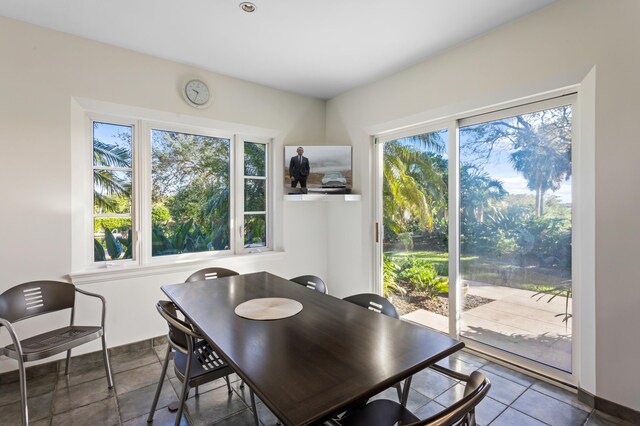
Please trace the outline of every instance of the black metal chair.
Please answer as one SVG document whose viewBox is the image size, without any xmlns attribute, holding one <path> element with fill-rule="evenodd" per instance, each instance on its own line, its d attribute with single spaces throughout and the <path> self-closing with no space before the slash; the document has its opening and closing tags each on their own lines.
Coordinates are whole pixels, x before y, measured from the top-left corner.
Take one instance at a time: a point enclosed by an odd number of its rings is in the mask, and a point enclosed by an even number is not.
<svg viewBox="0 0 640 426">
<path fill-rule="evenodd" d="M 189 276 L 184 282 L 193 282 L 198 281 L 209 280 L 223 277 L 239 275 L 239 273 L 225 268 L 217 267 L 212 267 L 208 268 L 205 268 L 198 271 Z"/>
<path fill-rule="evenodd" d="M 228 376 L 234 372 L 228 365 L 189 323 L 178 318 L 178 311 L 175 305 L 169 301 L 159 301 L 156 305 L 157 310 L 167 322 L 169 327 L 168 340 L 169 344 L 163 365 L 161 375 L 147 421 L 153 423 L 153 417 L 162 388 L 168 365 L 172 352 L 174 361 L 174 369 L 176 376 L 182 383 L 182 388 L 175 420 L 176 426 L 180 424 L 189 389 L 205 384 L 220 378 L 225 378 L 228 392 L 232 393 Z M 252 394 L 252 408 L 256 414 L 255 401 Z"/>
<path fill-rule="evenodd" d="M 342 298 L 344 300 L 382 314 L 394 318 L 399 319 L 399 314 L 393 304 L 383 297 L 373 293 L 362 293 Z"/>
<path fill-rule="evenodd" d="M 185 283 L 201 281 L 212 280 L 219 278 L 239 275 L 238 272 L 225 268 L 219 267 L 209 267 L 197 271 L 188 277 L 185 281 Z M 250 398 L 254 415 L 254 419 L 256 426 L 260 423 L 255 408 L 255 396 L 252 390 L 250 390 Z M 240 389 L 245 387 L 244 381 L 241 380 Z M 197 396 L 198 393 L 197 384 L 195 388 Z M 228 384 L 228 377 L 227 379 L 226 378 Z"/>
<path fill-rule="evenodd" d="M 321 293 L 326 294 L 328 290 L 326 285 L 322 279 L 316 276 L 312 275 L 304 275 L 289 279 L 292 281 L 305 286 L 310 289 L 317 291 Z"/>
<path fill-rule="evenodd" d="M 393 304 L 383 297 L 373 293 L 362 293 L 342 298 L 346 301 L 360 306 L 381 314 L 397 319 L 399 319 L 399 314 Z M 393 386 L 395 387 L 398 395 L 398 399 L 403 406 L 407 403 L 403 399 L 403 393 L 401 384 L 399 383 Z M 407 385 L 407 381 L 405 381 L 405 388 Z"/>
<path fill-rule="evenodd" d="M 197 271 L 189 276 L 185 281 L 185 283 L 202 281 L 213 280 L 219 278 L 239 275 L 239 273 L 235 271 L 228 269 L 220 267 L 209 267 Z M 242 382 L 240 387 L 244 387 L 244 382 Z M 196 394 L 198 393 L 198 389 L 196 385 Z M 172 405 L 170 410 L 174 411 Z"/>
<path fill-rule="evenodd" d="M 491 385 L 488 379 L 480 371 L 475 371 L 469 376 L 435 365 L 432 368 L 458 379 L 466 382 L 463 397 L 452 405 L 426 419 L 421 420 L 399 403 L 387 399 L 375 400 L 356 410 L 351 411 L 336 421 L 340 426 L 390 426 L 394 425 L 413 426 L 423 425 L 434 426 L 450 426 L 454 425 L 475 426 L 475 408 L 487 394 Z"/>
<path fill-rule="evenodd" d="M 71 349 L 101 337 L 104 364 L 109 388 L 113 388 L 113 381 L 109 361 L 104 331 L 105 327 L 106 306 L 104 297 L 79 289 L 74 285 L 69 283 L 53 281 L 34 281 L 12 287 L 0 295 L 0 326 L 6 327 L 13 343 L 0 349 L 0 354 L 17 360 L 19 368 L 20 387 L 22 407 L 22 425 L 28 425 L 28 416 L 26 376 L 24 363 L 43 359 L 67 351 L 65 374 L 69 375 Z M 45 314 L 61 311 L 66 309 L 71 309 L 69 326 L 56 329 L 21 340 L 17 336 L 12 324 L 22 320 Z M 82 326 L 74 325 L 76 293 L 98 298 L 102 304 L 101 326 Z"/>
</svg>

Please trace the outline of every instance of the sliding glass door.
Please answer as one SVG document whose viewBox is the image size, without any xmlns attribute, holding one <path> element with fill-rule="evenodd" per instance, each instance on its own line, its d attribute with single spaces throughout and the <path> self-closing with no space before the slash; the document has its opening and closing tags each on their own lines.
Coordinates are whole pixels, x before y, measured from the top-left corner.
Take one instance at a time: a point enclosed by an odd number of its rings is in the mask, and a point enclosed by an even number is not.
<svg viewBox="0 0 640 426">
<path fill-rule="evenodd" d="M 447 209 L 448 160 L 447 155 L 448 133 L 447 129 L 404 136 L 384 142 L 382 149 L 382 157 L 383 294 L 392 300 L 401 315 L 406 318 L 448 333 L 448 230 Z"/>
<path fill-rule="evenodd" d="M 572 191 L 573 95 L 442 123 L 438 126 L 378 138 L 378 221 L 381 239 L 378 261 L 382 291 L 398 308 L 404 318 L 466 340 L 469 345 L 515 361 L 525 359 L 528 366 L 542 365 L 571 374 L 573 333 L 572 290 Z"/>
<path fill-rule="evenodd" d="M 477 303 L 465 306 L 462 318 L 462 336 L 565 371 L 571 372 L 572 310 L 571 298 L 572 292 L 572 194 L 571 187 L 572 165 L 572 108 L 570 103 L 556 106 L 536 105 L 534 110 L 524 108 L 460 121 L 460 278 L 468 293 L 478 297 Z"/>
</svg>

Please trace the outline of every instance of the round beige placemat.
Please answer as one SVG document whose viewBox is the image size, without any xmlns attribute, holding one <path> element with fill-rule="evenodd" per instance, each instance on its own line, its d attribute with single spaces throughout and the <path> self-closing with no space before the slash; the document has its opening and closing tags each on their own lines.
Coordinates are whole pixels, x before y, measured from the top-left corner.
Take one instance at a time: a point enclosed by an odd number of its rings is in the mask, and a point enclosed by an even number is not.
<svg viewBox="0 0 640 426">
<path fill-rule="evenodd" d="M 244 318 L 256 320 L 272 320 L 285 318 L 293 316 L 302 310 L 303 306 L 300 302 L 286 298 L 257 298 L 239 304 L 235 309 L 236 314 Z"/>
</svg>

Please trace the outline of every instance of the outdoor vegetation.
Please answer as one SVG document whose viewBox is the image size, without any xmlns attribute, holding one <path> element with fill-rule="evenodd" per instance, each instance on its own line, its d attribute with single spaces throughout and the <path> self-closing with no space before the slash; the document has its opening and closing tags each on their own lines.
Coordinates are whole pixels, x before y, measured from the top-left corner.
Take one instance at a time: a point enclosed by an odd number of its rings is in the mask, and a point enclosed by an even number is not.
<svg viewBox="0 0 640 426">
<path fill-rule="evenodd" d="M 570 292 L 563 291 L 571 279 L 571 205 L 570 192 L 571 166 L 571 107 L 566 106 L 460 128 L 460 270 L 462 280 L 530 289 L 544 295 L 570 297 Z M 383 288 L 386 296 L 406 299 L 406 294 L 419 290 L 421 295 L 433 298 L 446 294 L 448 287 L 448 157 L 446 153 L 447 131 L 439 131 L 388 142 L 384 145 L 384 182 L 383 191 L 384 245 Z"/>
<path fill-rule="evenodd" d="M 94 122 L 93 153 L 94 209 L 94 261 L 100 261 L 122 259 L 131 259 L 133 250 L 131 235 L 132 165 L 132 128 L 128 126 Z M 107 138 L 100 137 L 101 132 L 108 132 L 111 136 Z"/>
<path fill-rule="evenodd" d="M 230 140 L 226 139 L 160 130 L 152 130 L 152 256 L 159 256 L 186 253 L 228 249 L 230 243 Z"/>
<path fill-rule="evenodd" d="M 152 256 L 159 256 L 230 249 L 230 140 L 162 130 L 151 130 L 151 228 Z M 99 261 L 132 258 L 132 224 L 131 213 L 132 197 L 131 170 L 132 148 L 131 127 L 95 122 L 93 147 L 94 167 L 94 260 Z M 264 245 L 266 237 L 266 193 L 265 168 L 266 152 L 263 144 L 245 143 L 244 175 L 257 177 L 245 179 L 245 212 L 261 212 L 245 217 L 245 244 Z"/>
</svg>

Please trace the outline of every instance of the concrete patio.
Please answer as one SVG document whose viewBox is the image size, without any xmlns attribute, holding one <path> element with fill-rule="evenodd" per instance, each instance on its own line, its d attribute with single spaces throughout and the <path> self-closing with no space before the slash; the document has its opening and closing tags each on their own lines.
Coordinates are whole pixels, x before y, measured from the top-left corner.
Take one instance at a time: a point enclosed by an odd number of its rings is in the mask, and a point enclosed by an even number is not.
<svg viewBox="0 0 640 426">
<path fill-rule="evenodd" d="M 562 322 L 563 316 L 556 317 L 557 314 L 564 314 L 566 299 L 560 296 L 550 300 L 550 296 L 546 295 L 541 299 L 531 291 L 471 281 L 467 281 L 470 285 L 469 294 L 488 298 L 494 301 L 462 313 L 461 336 L 478 341 L 562 370 L 571 371 L 571 318 L 568 323 Z M 420 309 L 402 316 L 401 318 L 448 333 L 448 317 Z M 569 299 L 569 314 L 573 311 Z"/>
</svg>

